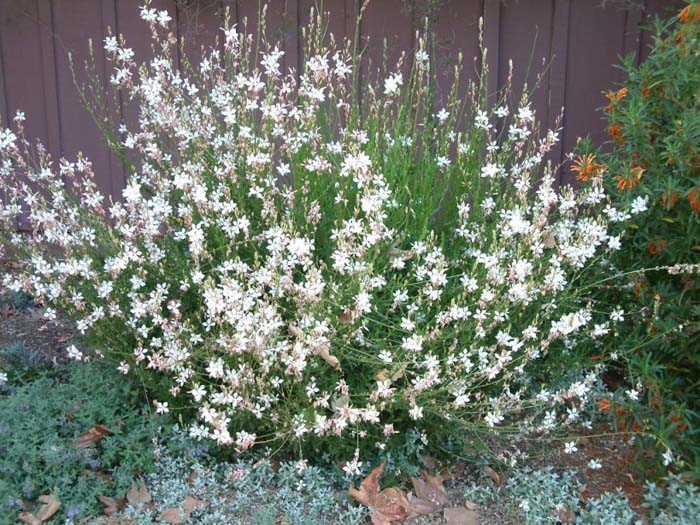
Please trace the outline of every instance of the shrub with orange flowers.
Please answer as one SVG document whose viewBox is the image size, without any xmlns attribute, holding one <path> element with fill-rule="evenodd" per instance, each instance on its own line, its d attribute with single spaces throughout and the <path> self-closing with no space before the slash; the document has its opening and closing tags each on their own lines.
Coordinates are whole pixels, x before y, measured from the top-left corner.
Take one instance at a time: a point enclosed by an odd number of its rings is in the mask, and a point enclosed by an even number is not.
<svg viewBox="0 0 700 525">
<path fill-rule="evenodd" d="M 629 273 L 626 279 L 600 291 L 601 299 L 625 307 L 625 322 L 620 331 L 625 343 L 614 342 L 619 353 L 619 365 L 627 380 L 620 397 L 625 406 L 607 406 L 607 412 L 618 421 L 618 430 L 638 432 L 640 449 L 657 448 L 661 466 L 674 467 L 678 470 L 700 472 L 700 439 L 696 430 L 700 420 L 700 224 L 700 1 L 688 2 L 677 15 L 667 20 L 657 20 L 651 29 L 653 36 L 649 57 L 638 66 L 634 55 L 622 59 L 627 76 L 623 83 L 605 94 L 604 110 L 610 142 L 597 151 L 585 145 L 579 161 L 570 166 L 581 184 L 585 184 L 587 170 L 593 161 L 605 166 L 607 189 L 619 205 L 626 205 L 640 212 L 628 221 L 619 222 L 622 247 L 610 262 L 613 268 Z M 632 400 L 624 392 L 631 388 L 638 392 Z"/>
</svg>

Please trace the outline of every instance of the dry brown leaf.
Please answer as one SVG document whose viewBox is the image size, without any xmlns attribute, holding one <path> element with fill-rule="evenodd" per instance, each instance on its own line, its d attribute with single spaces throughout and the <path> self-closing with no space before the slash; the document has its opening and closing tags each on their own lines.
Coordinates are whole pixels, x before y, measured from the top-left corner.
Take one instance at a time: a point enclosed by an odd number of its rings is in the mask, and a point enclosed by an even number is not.
<svg viewBox="0 0 700 525">
<path fill-rule="evenodd" d="M 342 371 L 341 367 L 340 362 L 336 357 L 330 354 L 330 350 L 329 345 L 324 343 L 317 347 L 316 352 L 325 362 L 338 371 Z"/>
<path fill-rule="evenodd" d="M 389 376 L 389 370 L 385 368 L 383 368 L 375 375 L 374 379 L 377 381 L 385 381 Z"/>
<path fill-rule="evenodd" d="M 478 509 L 478 505 L 471 501 L 467 500 L 463 503 L 466 509 L 474 511 Z"/>
<path fill-rule="evenodd" d="M 570 524 L 575 523 L 576 519 L 574 512 L 568 507 L 565 507 L 558 510 L 557 519 L 563 524 Z"/>
<path fill-rule="evenodd" d="M 173 525 L 178 525 L 186 522 L 190 517 L 193 510 L 198 507 L 207 505 L 205 501 L 200 500 L 188 495 L 189 496 L 185 496 L 184 504 L 183 508 L 177 507 L 169 508 L 162 512 L 158 518 L 158 521 L 169 523 Z"/>
<path fill-rule="evenodd" d="M 86 431 L 79 435 L 76 441 L 76 445 L 81 448 L 88 448 L 102 439 L 111 433 L 109 429 L 103 425 L 98 424 Z"/>
<path fill-rule="evenodd" d="M 437 470 L 437 462 L 433 457 L 426 455 L 421 455 L 421 460 L 428 470 L 433 471 Z"/>
<path fill-rule="evenodd" d="M 400 489 L 392 487 L 381 490 L 376 498 L 371 518 L 373 525 L 390 525 L 394 522 L 404 522 L 408 516 L 410 507 L 409 501 Z"/>
<path fill-rule="evenodd" d="M 478 525 L 479 522 L 477 513 L 473 510 L 468 509 L 464 507 L 454 507 L 450 508 L 445 508 L 443 514 L 446 525 Z"/>
<path fill-rule="evenodd" d="M 127 502 L 126 498 L 117 498 L 105 496 L 98 496 L 99 501 L 101 502 L 104 507 L 103 509 L 103 513 L 108 516 L 113 516 L 115 515 L 125 508 Z"/>
<path fill-rule="evenodd" d="M 198 474 L 196 470 L 192 469 L 189 474 L 187 479 L 189 485 L 193 485 L 197 478 L 198 478 Z"/>
<path fill-rule="evenodd" d="M 133 480 L 131 486 L 131 487 L 127 494 L 127 499 L 128 503 L 134 507 L 139 507 L 146 504 L 150 503 L 152 500 L 151 494 L 147 489 L 144 482 L 140 481 L 138 485 Z"/>
<path fill-rule="evenodd" d="M 414 514 L 419 515 L 431 514 L 439 511 L 448 503 L 449 499 L 445 490 L 442 477 L 431 476 L 425 471 L 421 471 L 421 478 L 412 478 L 412 481 L 415 493 L 414 497 L 410 498 L 411 509 Z"/>
<path fill-rule="evenodd" d="M 385 464 L 383 463 L 377 467 L 361 482 L 359 490 L 351 485 L 349 489 L 349 495 L 372 510 L 371 520 L 373 525 L 389 525 L 393 522 L 403 522 L 407 518 L 410 507 L 410 503 L 402 491 L 396 488 L 387 488 L 380 491 L 379 486 L 378 477 L 383 473 Z"/>
<path fill-rule="evenodd" d="M 187 519 L 184 511 L 178 507 L 172 507 L 174 508 L 169 508 L 164 511 L 158 516 L 157 521 L 165 522 L 171 524 L 176 525 L 184 523 Z"/>
<path fill-rule="evenodd" d="M 112 476 L 102 471 L 98 470 L 93 472 L 95 476 L 96 476 L 106 482 L 112 482 L 113 480 Z"/>
<path fill-rule="evenodd" d="M 189 516 L 194 509 L 198 507 L 205 506 L 206 502 L 198 499 L 188 495 L 185 498 L 184 506 L 186 512 Z"/>
<path fill-rule="evenodd" d="M 61 503 L 54 495 L 43 495 L 39 496 L 38 500 L 42 505 L 38 512 L 35 514 L 28 512 L 24 512 L 19 515 L 19 520 L 32 525 L 39 525 L 48 520 L 59 510 Z"/>
<path fill-rule="evenodd" d="M 485 466 L 484 471 L 491 479 L 496 485 L 500 485 L 501 483 L 501 479 L 499 475 L 494 469 L 489 466 Z"/>
</svg>

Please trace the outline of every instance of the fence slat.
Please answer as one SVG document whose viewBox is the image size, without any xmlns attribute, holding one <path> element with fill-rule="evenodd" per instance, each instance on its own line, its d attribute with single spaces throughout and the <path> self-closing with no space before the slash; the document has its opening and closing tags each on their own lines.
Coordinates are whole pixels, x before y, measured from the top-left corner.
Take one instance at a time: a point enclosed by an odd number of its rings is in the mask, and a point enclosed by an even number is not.
<svg viewBox="0 0 700 525">
<path fill-rule="evenodd" d="M 554 5 L 551 44 L 551 63 L 549 73 L 548 98 L 548 112 L 547 127 L 553 130 L 560 113 L 564 109 L 562 124 L 564 134 L 568 131 L 565 125 L 566 111 L 564 107 L 566 91 L 567 60 L 569 41 L 569 31 L 571 7 L 571 0 L 553 0 Z M 563 146 L 564 136 L 562 135 L 559 142 L 553 149 L 550 155 L 551 162 L 556 165 L 563 161 Z"/>
<path fill-rule="evenodd" d="M 369 40 L 368 56 L 372 59 L 372 74 L 365 66 L 360 72 L 360 84 L 367 85 L 381 64 L 384 37 L 388 44 L 388 66 L 392 66 L 402 52 L 411 53 L 415 47 L 415 28 L 423 28 L 422 12 L 435 8 L 430 24 L 436 31 L 436 52 L 439 90 L 446 91 L 451 84 L 452 66 L 460 49 L 464 54 L 464 71 L 471 74 L 480 68 L 478 48 L 478 18 L 484 18 L 484 41 L 489 53 L 489 85 L 492 92 L 503 86 L 508 72 L 508 59 L 515 61 L 516 88 L 527 79 L 529 86 L 545 60 L 551 64 L 533 104 L 543 124 L 552 127 L 562 106 L 566 106 L 562 144 L 551 154 L 556 163 L 574 146 L 578 136 L 589 135 L 598 143 L 605 141 L 604 125 L 596 109 L 605 103 L 601 93 L 623 78 L 621 72 L 613 66 L 621 53 L 637 51 L 640 60 L 646 57 L 650 36 L 638 27 L 658 13 L 668 17 L 682 5 L 682 0 L 639 0 L 643 8 L 619 9 L 619 3 L 561 0 L 447 0 L 437 3 L 430 0 L 372 0 L 365 11 L 358 31 L 364 44 Z M 71 50 L 78 64 L 86 56 L 88 36 L 94 40 L 99 76 L 105 82 L 111 73 L 103 57 L 102 42 L 108 26 L 123 34 L 139 60 L 150 59 L 150 34 L 139 16 L 139 4 L 117 0 L 4 0 L 0 4 L 0 114 L 5 122 L 20 108 L 27 113 L 27 137 L 41 139 L 53 155 L 65 153 L 72 157 L 81 148 L 93 162 L 99 185 L 106 192 L 119 197 L 126 178 L 119 162 L 107 150 L 76 95 L 65 54 Z M 329 30 L 339 39 L 355 37 L 358 16 L 366 0 L 269 0 L 268 27 L 271 40 L 280 39 L 285 51 L 284 67 L 299 67 L 302 60 L 300 28 L 308 23 L 309 8 L 320 5 L 329 14 Z M 200 45 L 212 43 L 223 25 L 224 9 L 229 8 L 232 22 L 241 26 L 244 16 L 249 18 L 249 30 L 255 32 L 258 9 L 266 0 L 200 0 L 196 3 L 177 0 L 153 0 L 152 8 L 169 10 L 194 62 L 198 62 Z M 138 107 L 120 100 L 112 111 L 132 129 L 138 124 Z M 531 50 L 535 52 L 530 72 L 526 71 Z"/>
</svg>

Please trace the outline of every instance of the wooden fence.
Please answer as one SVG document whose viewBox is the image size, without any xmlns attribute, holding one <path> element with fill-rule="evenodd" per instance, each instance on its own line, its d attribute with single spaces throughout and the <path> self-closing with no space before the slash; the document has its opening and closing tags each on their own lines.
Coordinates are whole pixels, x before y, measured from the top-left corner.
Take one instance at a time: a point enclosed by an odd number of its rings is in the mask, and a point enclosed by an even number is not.
<svg viewBox="0 0 700 525">
<path fill-rule="evenodd" d="M 461 51 L 468 66 L 478 53 L 478 20 L 483 17 L 485 42 L 489 53 L 491 86 L 504 84 L 510 58 L 514 61 L 516 87 L 528 79 L 530 83 L 549 64 L 533 103 L 541 120 L 551 126 L 561 109 L 565 107 L 563 146 L 555 153 L 560 160 L 580 136 L 589 134 L 596 142 L 604 141 L 603 125 L 598 108 L 605 103 L 601 93 L 623 78 L 615 64 L 621 54 L 634 53 L 643 60 L 650 36 L 639 27 L 656 13 L 667 14 L 678 8 L 679 1 L 659 0 L 369 0 L 358 30 L 363 39 L 369 38 L 369 54 L 377 61 L 386 38 L 391 58 L 414 48 L 416 29 L 423 27 L 426 11 L 437 36 L 437 63 L 449 63 Z M 126 178 L 122 168 L 110 153 L 90 117 L 83 107 L 73 83 L 68 57 L 69 51 L 78 65 L 87 57 L 89 39 L 93 39 L 99 72 L 103 79 L 110 75 L 101 45 L 108 28 L 124 35 L 138 57 L 148 56 L 149 34 L 139 17 L 140 0 L 0 0 L 0 117 L 5 125 L 19 108 L 27 115 L 26 129 L 29 136 L 41 139 L 55 157 L 64 154 L 71 157 L 81 150 L 92 160 L 100 188 L 107 194 L 119 194 Z M 179 37 L 186 37 L 192 50 L 212 40 L 222 24 L 226 8 L 234 22 L 257 20 L 258 0 L 153 0 L 153 7 L 170 11 Z M 284 43 L 284 65 L 299 67 L 299 28 L 305 24 L 315 0 L 269 0 L 268 27 Z M 354 36 L 361 0 L 323 0 L 322 9 L 330 14 L 330 29 L 337 37 Z M 122 117 L 127 123 L 135 121 L 135 108 L 122 108 Z M 447 79 L 440 73 L 438 81 L 446 84 Z"/>
</svg>

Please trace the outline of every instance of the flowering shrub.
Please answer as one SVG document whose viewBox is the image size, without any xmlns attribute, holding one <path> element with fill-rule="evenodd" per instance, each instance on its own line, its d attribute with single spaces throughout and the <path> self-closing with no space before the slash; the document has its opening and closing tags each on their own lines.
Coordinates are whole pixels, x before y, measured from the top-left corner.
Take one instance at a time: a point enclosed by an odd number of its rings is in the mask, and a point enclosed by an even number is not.
<svg viewBox="0 0 700 525">
<path fill-rule="evenodd" d="M 22 133 L 22 118 L 0 136 L 1 181 L 7 199 L 0 212 L 5 240 L 24 265 L 22 271 L 3 280 L 12 289 L 25 291 L 47 306 L 47 316 L 66 311 L 100 356 L 115 360 L 120 372 L 140 377 L 153 394 L 156 413 L 176 412 L 191 422 L 190 433 L 244 451 L 256 443 L 345 459 L 348 474 L 359 473 L 361 451 L 380 450 L 416 430 L 424 442 L 439 448 L 439 435 L 505 427 L 517 411 L 521 431 L 546 431 L 576 419 L 596 373 L 572 374 L 569 384 L 553 389 L 531 381 L 547 354 L 566 353 L 578 340 L 614 321 L 592 327 L 590 306 L 580 298 L 576 282 L 599 255 L 619 247 L 607 224 L 626 215 L 607 205 L 601 176 L 593 176 L 585 190 L 555 189 L 553 170 L 543 159 L 558 139 L 557 131 L 541 132 L 528 102 L 505 91 L 489 106 L 485 83 L 471 83 L 467 100 L 456 96 L 460 73 L 443 107 L 433 108 L 433 66 L 422 38 L 415 53 L 366 86 L 361 105 L 355 87 L 360 58 L 349 44 L 338 46 L 323 37 L 320 21 L 308 27 L 302 71 L 281 70 L 279 48 L 228 25 L 222 30 L 223 50 L 212 49 L 198 65 L 178 68 L 167 15 L 145 6 L 140 13 L 152 30 L 155 56 L 141 65 L 122 39 L 107 36 L 104 47 L 114 66 L 111 84 L 140 108 L 139 125 L 110 140 L 122 157 L 134 160 L 122 199 L 107 203 L 95 186 L 90 162 L 81 156 L 55 164 L 41 147 L 34 152 Z M 30 231 L 14 233 L 14 221 L 22 215 Z M 77 348 L 70 348 L 73 358 L 85 358 Z"/>
<path fill-rule="evenodd" d="M 668 466 L 675 460 L 675 468 L 700 470 L 700 453 L 697 431 L 699 401 L 696 385 L 700 377 L 700 355 L 697 351 L 700 338 L 700 161 L 697 151 L 700 123 L 698 96 L 700 89 L 700 2 L 690 2 L 671 20 L 657 22 L 653 44 L 648 59 L 636 67 L 632 56 L 622 63 L 628 77 L 622 87 L 607 94 L 608 104 L 604 109 L 608 119 L 608 129 L 614 148 L 595 157 L 592 153 L 581 157 L 574 168 L 580 181 L 591 171 L 606 171 L 606 190 L 618 207 L 636 209 L 641 215 L 623 225 L 623 247 L 612 260 L 614 266 L 629 273 L 608 295 L 607 300 L 625 304 L 629 315 L 614 346 L 628 349 L 624 359 L 630 384 L 640 386 L 644 394 L 636 396 L 623 395 L 616 410 L 621 430 L 639 432 L 639 443 L 644 456 L 654 449 L 660 453 L 655 456 Z"/>
</svg>

